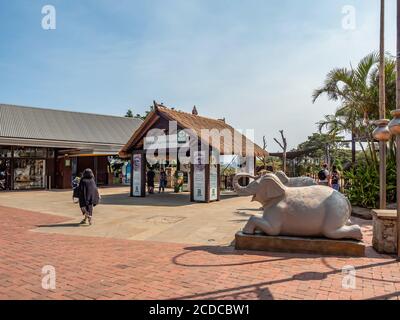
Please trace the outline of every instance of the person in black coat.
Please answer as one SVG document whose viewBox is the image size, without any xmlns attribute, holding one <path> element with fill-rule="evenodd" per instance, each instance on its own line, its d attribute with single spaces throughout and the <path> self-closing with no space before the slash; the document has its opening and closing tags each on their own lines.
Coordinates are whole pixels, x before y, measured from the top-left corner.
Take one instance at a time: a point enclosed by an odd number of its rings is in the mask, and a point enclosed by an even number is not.
<svg viewBox="0 0 400 320">
<path fill-rule="evenodd" d="M 99 201 L 100 196 L 95 182 L 93 173 L 91 169 L 85 169 L 82 175 L 82 177 L 79 183 L 79 203 L 82 213 L 85 217 L 81 222 L 82 225 L 88 220 L 89 224 L 91 225 L 93 221 L 92 217 L 93 213 L 93 207 L 97 205 Z"/>
<path fill-rule="evenodd" d="M 153 169 L 154 168 L 150 168 L 150 169 L 147 173 L 147 180 L 148 190 L 149 194 L 153 194 L 154 192 L 154 185 L 155 173 Z"/>
</svg>

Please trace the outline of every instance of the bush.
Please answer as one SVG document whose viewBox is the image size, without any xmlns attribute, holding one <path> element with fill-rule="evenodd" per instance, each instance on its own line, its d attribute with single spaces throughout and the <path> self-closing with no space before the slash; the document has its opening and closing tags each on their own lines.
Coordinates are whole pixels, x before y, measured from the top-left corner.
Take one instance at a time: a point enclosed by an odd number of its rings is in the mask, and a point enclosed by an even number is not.
<svg viewBox="0 0 400 320">
<path fill-rule="evenodd" d="M 377 208 L 379 204 L 379 193 L 380 189 L 379 182 L 379 175 L 378 170 L 374 165 L 370 165 L 363 163 L 354 168 L 353 168 L 348 171 L 344 172 L 344 177 L 346 182 L 345 189 L 345 193 L 348 197 L 352 205 L 362 206 L 368 208 Z M 395 161 L 391 160 L 388 160 L 387 167 L 387 199 L 388 203 L 392 203 L 396 201 L 396 170 Z"/>
</svg>

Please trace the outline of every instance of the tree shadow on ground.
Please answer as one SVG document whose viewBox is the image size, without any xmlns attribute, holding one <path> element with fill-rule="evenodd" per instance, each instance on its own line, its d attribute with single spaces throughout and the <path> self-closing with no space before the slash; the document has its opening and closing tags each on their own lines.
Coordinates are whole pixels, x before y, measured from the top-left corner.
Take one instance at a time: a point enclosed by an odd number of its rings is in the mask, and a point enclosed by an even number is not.
<svg viewBox="0 0 400 320">
<path fill-rule="evenodd" d="M 325 280 L 328 276 L 342 273 L 342 269 L 337 269 L 329 266 L 331 270 L 326 272 L 301 272 L 285 278 L 246 285 L 211 291 L 184 296 L 176 297 L 170 300 L 203 299 L 211 300 L 231 298 L 232 299 L 239 299 L 247 294 L 257 299 L 264 300 L 273 300 L 274 298 L 267 286 L 294 281 Z M 173 258 L 174 263 L 184 267 L 220 267 L 251 264 L 266 263 L 284 260 L 288 260 L 294 258 L 300 259 L 315 258 L 315 255 L 285 254 L 284 257 L 278 253 L 254 252 L 239 252 L 232 250 L 228 250 L 227 247 L 214 247 L 201 246 L 197 247 L 191 247 L 185 248 L 186 250 L 197 251 L 201 250 L 218 255 L 246 255 L 251 254 L 268 256 L 270 259 L 245 262 L 246 263 L 230 264 L 204 265 L 193 265 L 180 263 L 177 261 L 185 255 L 181 254 Z M 355 266 L 355 270 L 360 270 L 389 265 L 394 263 L 398 263 L 398 260 L 388 260 L 388 261 L 373 263 L 367 265 Z M 400 292 L 395 292 L 386 295 L 372 298 L 373 299 L 386 299 L 400 296 Z M 359 277 L 365 279 L 381 281 L 373 278 Z M 325 257 L 321 257 L 323 260 Z"/>
</svg>

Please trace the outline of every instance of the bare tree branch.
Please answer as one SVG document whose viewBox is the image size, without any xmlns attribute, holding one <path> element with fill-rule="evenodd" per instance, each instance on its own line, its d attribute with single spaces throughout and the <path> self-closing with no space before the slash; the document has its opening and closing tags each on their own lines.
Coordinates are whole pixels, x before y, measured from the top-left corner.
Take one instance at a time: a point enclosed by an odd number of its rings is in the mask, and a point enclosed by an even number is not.
<svg viewBox="0 0 400 320">
<path fill-rule="evenodd" d="M 287 164 L 287 140 L 285 136 L 284 137 L 284 132 L 285 131 L 281 130 L 279 131 L 281 136 L 282 142 L 278 141 L 278 139 L 274 138 L 275 142 L 280 146 L 283 151 L 283 157 L 282 155 L 283 165 L 283 171 L 286 172 Z"/>
</svg>

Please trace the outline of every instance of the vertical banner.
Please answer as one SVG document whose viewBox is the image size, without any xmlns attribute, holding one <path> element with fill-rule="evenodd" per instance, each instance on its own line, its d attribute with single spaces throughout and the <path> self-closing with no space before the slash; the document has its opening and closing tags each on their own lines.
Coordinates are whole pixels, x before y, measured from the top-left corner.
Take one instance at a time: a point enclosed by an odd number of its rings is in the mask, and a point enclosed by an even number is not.
<svg viewBox="0 0 400 320">
<path fill-rule="evenodd" d="M 206 201 L 205 188 L 205 178 L 206 167 L 205 165 L 206 161 L 205 156 L 205 152 L 203 151 L 195 151 L 194 154 L 194 161 L 193 184 L 193 193 L 194 191 L 193 197 L 194 201 Z"/>
<path fill-rule="evenodd" d="M 214 201 L 218 200 L 218 172 L 219 156 L 219 152 L 215 150 L 212 150 L 210 156 L 210 201 Z"/>
<path fill-rule="evenodd" d="M 132 191 L 132 195 L 136 197 L 140 197 L 141 195 L 141 191 L 142 171 L 142 155 L 140 154 L 134 154 L 133 157 L 133 165 L 132 163 L 133 168 L 132 173 L 133 173 L 132 182 L 133 189 Z"/>
</svg>

